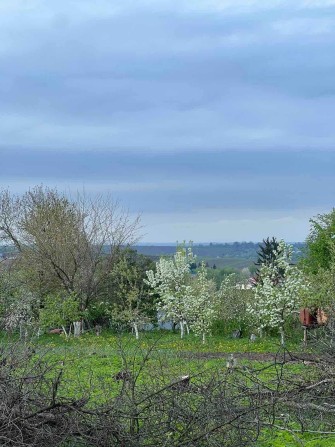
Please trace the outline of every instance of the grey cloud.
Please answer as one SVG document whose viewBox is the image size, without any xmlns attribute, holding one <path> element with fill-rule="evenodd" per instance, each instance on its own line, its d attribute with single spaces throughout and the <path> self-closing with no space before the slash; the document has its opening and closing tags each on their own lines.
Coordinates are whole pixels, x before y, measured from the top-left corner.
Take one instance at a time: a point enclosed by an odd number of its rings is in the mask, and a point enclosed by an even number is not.
<svg viewBox="0 0 335 447">
<path fill-rule="evenodd" d="M 317 2 L 297 2 L 293 8 L 291 2 L 273 2 L 273 7 L 257 1 L 245 9 L 246 2 L 200 2 L 198 6 L 189 6 L 187 2 L 126 2 L 122 3 L 99 1 L 92 7 L 90 2 L 36 2 L 22 14 L 19 9 L 0 18 L 0 95 L 0 130 L 4 144 L 29 144 L 38 148 L 89 149 L 189 150 L 243 148 L 332 148 L 334 133 L 331 117 L 335 110 L 333 78 L 335 35 L 330 13 L 333 9 L 317 6 Z"/>
<path fill-rule="evenodd" d="M 267 210 L 283 210 L 292 212 L 301 209 L 312 209 L 316 206 L 328 209 L 332 208 L 335 194 L 334 174 L 335 170 L 335 152 L 214 152 L 150 154 L 97 152 L 67 153 L 28 151 L 21 150 L 11 151 L 2 150 L 2 179 L 0 186 L 5 187 L 11 184 L 18 184 L 21 190 L 39 183 L 58 185 L 59 189 L 76 190 L 84 188 L 91 193 L 106 191 L 113 193 L 128 207 L 133 211 L 141 211 L 145 213 L 166 213 L 170 214 L 215 209 L 221 211 L 229 209 L 262 211 Z"/>
</svg>

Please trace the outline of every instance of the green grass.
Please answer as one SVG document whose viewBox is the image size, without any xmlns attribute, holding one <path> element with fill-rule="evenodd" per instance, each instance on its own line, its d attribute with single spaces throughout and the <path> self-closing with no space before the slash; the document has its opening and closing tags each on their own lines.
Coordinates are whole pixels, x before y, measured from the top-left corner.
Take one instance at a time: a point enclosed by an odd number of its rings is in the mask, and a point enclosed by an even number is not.
<svg viewBox="0 0 335 447">
<path fill-rule="evenodd" d="M 77 398 L 88 392 L 95 403 L 116 396 L 122 383 L 115 381 L 113 376 L 121 370 L 129 369 L 136 375 L 143 362 L 143 358 L 151 348 L 150 358 L 145 367 L 145 372 L 139 376 L 139 383 L 145 381 L 146 376 L 153 376 L 158 374 L 164 377 L 165 382 L 169 383 L 184 375 L 196 375 L 200 372 L 215 370 L 225 374 L 227 370 L 226 364 L 231 353 L 243 355 L 237 362 L 240 368 L 260 369 L 259 378 L 270 382 L 276 378 L 277 371 L 273 366 L 273 362 L 270 358 L 262 359 L 262 354 L 269 354 L 279 352 L 280 348 L 277 338 L 264 338 L 252 343 L 246 338 L 236 339 L 218 336 L 209 337 L 206 343 L 202 344 L 198 337 L 190 335 L 181 340 L 178 333 L 164 332 L 144 332 L 138 342 L 131 334 L 116 335 L 107 331 L 98 337 L 89 333 L 76 338 L 72 337 L 68 339 L 58 335 L 47 335 L 40 337 L 35 348 L 37 357 L 43 356 L 48 361 L 52 361 L 57 370 L 63 369 L 63 383 L 60 394 Z M 284 366 L 291 374 L 304 374 L 305 365 L 288 364 Z M 252 353 L 261 358 L 251 360 L 243 357 L 246 353 Z M 299 345 L 289 342 L 289 348 L 293 350 L 299 349 Z"/>
<path fill-rule="evenodd" d="M 57 370 L 63 369 L 64 373 L 63 377 L 64 381 L 60 393 L 65 396 L 80 397 L 89 393 L 92 402 L 100 403 L 116 395 L 123 383 L 115 381 L 113 376 L 122 369 L 132 369 L 135 374 L 141 366 L 143 357 L 154 346 L 145 368 L 150 374 L 142 374 L 138 381 L 144 383 L 148 376 L 152 381 L 158 370 L 167 384 L 184 374 L 196 375 L 200 371 L 209 371 L 215 369 L 223 374 L 227 373 L 226 362 L 231 353 L 252 353 L 260 357 L 254 361 L 243 357 L 239 360 L 238 367 L 246 371 L 248 367 L 261 370 L 258 374 L 260 380 L 265 381 L 271 386 L 272 380 L 276 378 L 277 371 L 269 357 L 262 359 L 262 355 L 280 352 L 278 337 L 268 337 L 252 343 L 246 338 L 236 339 L 219 336 L 208 337 L 207 343 L 203 345 L 197 336 L 190 335 L 181 340 L 178 333 L 153 331 L 142 334 L 139 342 L 130 334 L 117 335 L 109 332 L 104 332 L 98 337 L 92 334 L 85 334 L 79 337 L 66 339 L 62 336 L 54 335 L 45 335 L 39 338 L 34 346 L 36 351 L 35 358 L 44 358 L 55 365 Z M 264 431 L 256 447 L 335 447 L 335 438 L 317 439 L 311 435 L 292 434 L 279 430 Z M 287 373 L 293 376 L 304 377 L 313 374 L 313 368 L 302 364 L 289 363 L 284 366 Z M 303 349 L 300 341 L 293 339 L 288 341 L 287 348 L 293 352 L 299 352 Z"/>
<path fill-rule="evenodd" d="M 321 439 L 315 435 L 306 433 L 302 434 L 296 433 L 290 433 L 285 431 L 277 430 L 269 430 L 263 432 L 258 440 L 257 447 L 335 447 L 335 436 L 326 436 Z"/>
<path fill-rule="evenodd" d="M 270 337 L 258 338 L 254 343 L 250 342 L 248 338 L 243 338 L 235 339 L 218 335 L 207 338 L 206 344 L 202 344 L 201 339 L 191 334 L 187 336 L 181 341 L 179 334 L 168 331 L 153 331 L 142 333 L 139 342 L 143 349 L 155 343 L 157 348 L 176 351 L 205 352 L 243 353 L 247 352 L 274 353 L 280 349 L 279 337 Z M 52 335 L 43 335 L 38 341 L 39 346 L 51 347 L 54 350 L 61 348 L 84 350 L 88 352 L 93 349 L 105 353 L 118 348 L 118 342 L 121 341 L 129 345 L 135 345 L 135 338 L 130 334 L 117 335 L 109 332 L 104 332 L 98 337 L 88 333 L 76 338 L 70 337 L 67 341 L 64 336 Z M 294 339 L 288 341 L 286 346 L 289 351 L 302 350 L 302 344 Z"/>
</svg>

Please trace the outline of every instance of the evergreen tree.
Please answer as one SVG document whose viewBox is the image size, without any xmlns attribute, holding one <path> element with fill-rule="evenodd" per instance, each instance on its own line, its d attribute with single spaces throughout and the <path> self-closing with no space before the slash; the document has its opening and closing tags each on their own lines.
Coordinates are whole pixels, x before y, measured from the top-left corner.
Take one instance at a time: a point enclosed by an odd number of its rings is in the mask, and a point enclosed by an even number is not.
<svg viewBox="0 0 335 447">
<path fill-rule="evenodd" d="M 279 241 L 273 236 L 271 240 L 269 237 L 265 239 L 264 238 L 261 244 L 259 244 L 259 251 L 257 252 L 258 258 L 255 264 L 258 267 L 254 276 L 254 284 L 257 285 L 259 281 L 261 281 L 260 271 L 263 266 L 269 267 L 273 267 L 277 262 L 278 258 L 282 257 L 283 253 L 283 248 Z M 279 268 L 277 276 L 275 279 L 277 283 L 282 279 L 284 272 L 283 268 Z"/>
</svg>

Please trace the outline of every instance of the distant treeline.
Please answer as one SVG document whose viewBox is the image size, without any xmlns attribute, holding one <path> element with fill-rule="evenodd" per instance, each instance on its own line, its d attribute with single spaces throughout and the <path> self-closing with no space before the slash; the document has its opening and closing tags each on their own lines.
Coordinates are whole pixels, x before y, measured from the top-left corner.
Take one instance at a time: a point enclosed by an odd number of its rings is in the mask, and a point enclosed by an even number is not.
<svg viewBox="0 0 335 447">
<path fill-rule="evenodd" d="M 259 250 L 259 243 L 249 242 L 235 242 L 231 243 L 214 243 L 193 245 L 193 253 L 200 259 L 212 259 L 210 260 L 220 259 L 228 261 L 228 264 L 231 264 L 232 259 L 254 262 L 257 260 L 257 253 Z M 138 253 L 148 256 L 156 260 L 161 256 L 172 256 L 176 250 L 176 245 L 138 245 L 133 247 Z M 293 254 L 293 263 L 296 263 L 300 258 L 304 256 L 306 244 L 302 242 L 293 242 L 294 253 Z M 0 258 L 10 256 L 16 253 L 14 247 L 2 246 L 0 244 Z M 108 252 L 109 248 L 106 246 L 104 251 Z M 243 265 L 238 265 L 237 268 L 245 266 Z M 221 266 L 219 261 L 217 267 Z"/>
<path fill-rule="evenodd" d="M 257 253 L 259 250 L 259 243 L 249 242 L 236 242 L 232 243 L 216 243 L 193 245 L 193 253 L 200 258 L 215 258 L 219 259 L 232 258 L 241 258 L 246 260 L 255 261 L 257 260 Z M 151 257 L 167 256 L 175 254 L 176 246 L 161 245 L 145 246 L 137 245 L 135 248 L 137 252 Z M 293 262 L 295 262 L 304 255 L 305 243 L 301 242 L 293 242 L 292 244 L 294 248 Z"/>
</svg>

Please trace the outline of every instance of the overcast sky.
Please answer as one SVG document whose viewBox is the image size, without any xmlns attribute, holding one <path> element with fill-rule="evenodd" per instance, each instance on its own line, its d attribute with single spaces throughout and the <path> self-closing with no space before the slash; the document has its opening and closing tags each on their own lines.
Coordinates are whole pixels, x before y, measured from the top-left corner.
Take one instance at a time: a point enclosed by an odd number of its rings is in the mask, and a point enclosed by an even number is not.
<svg viewBox="0 0 335 447">
<path fill-rule="evenodd" d="M 41 183 L 66 191 L 85 190 L 91 193 L 111 192 L 132 214 L 141 213 L 144 226 L 143 241 L 172 242 L 178 240 L 211 241 L 258 240 L 273 235 L 291 241 L 304 240 L 308 232 L 310 218 L 318 213 L 330 212 L 335 202 L 335 0 L 121 0 L 0 0 L 0 188 L 8 187 L 15 193 Z"/>
</svg>

